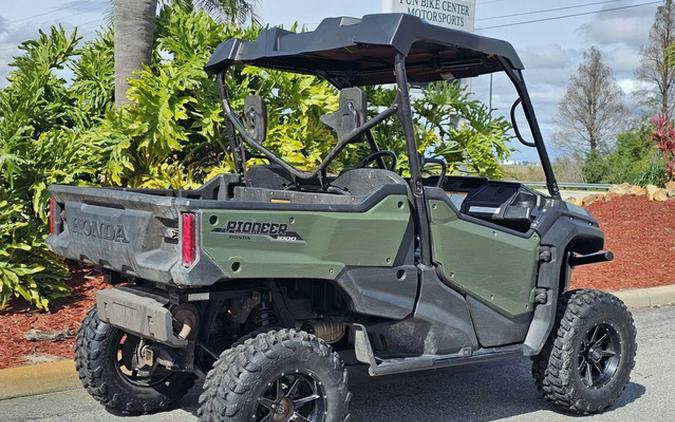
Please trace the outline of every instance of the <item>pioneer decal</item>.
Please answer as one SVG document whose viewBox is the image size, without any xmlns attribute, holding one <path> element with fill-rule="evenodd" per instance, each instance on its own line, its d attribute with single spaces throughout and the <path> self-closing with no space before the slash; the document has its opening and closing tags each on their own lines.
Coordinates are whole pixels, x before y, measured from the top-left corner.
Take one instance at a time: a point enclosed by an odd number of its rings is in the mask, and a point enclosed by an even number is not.
<svg viewBox="0 0 675 422">
<path fill-rule="evenodd" d="M 69 221 L 71 230 L 73 234 L 86 237 L 124 243 L 130 243 L 126 235 L 124 226 L 120 224 L 109 223 L 92 219 L 88 219 L 76 217 L 69 218 Z"/>
<path fill-rule="evenodd" d="M 261 236 L 268 237 L 275 241 L 296 242 L 304 241 L 298 233 L 288 230 L 288 225 L 284 223 L 278 223 L 263 221 L 252 221 L 230 220 L 222 227 L 215 228 L 211 231 L 218 233 L 230 234 L 230 238 L 246 240 L 251 239 L 251 236 Z"/>
</svg>

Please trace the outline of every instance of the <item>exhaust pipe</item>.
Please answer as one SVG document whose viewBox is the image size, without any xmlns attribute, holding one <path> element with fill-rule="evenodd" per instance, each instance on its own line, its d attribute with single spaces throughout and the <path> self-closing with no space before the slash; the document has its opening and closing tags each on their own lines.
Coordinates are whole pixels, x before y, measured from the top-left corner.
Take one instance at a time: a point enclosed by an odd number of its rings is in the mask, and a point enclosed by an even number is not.
<svg viewBox="0 0 675 422">
<path fill-rule="evenodd" d="M 180 339 L 187 340 L 194 337 L 199 320 L 199 312 L 195 305 L 189 303 L 185 303 L 176 306 L 171 309 L 173 320 L 173 326 L 174 332 Z"/>
</svg>

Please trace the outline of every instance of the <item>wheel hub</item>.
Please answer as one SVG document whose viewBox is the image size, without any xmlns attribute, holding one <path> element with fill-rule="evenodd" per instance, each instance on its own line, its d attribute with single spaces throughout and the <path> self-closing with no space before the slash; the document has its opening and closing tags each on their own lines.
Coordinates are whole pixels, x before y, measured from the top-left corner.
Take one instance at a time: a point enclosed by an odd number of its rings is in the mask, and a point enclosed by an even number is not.
<svg viewBox="0 0 675 422">
<path fill-rule="evenodd" d="M 156 364 L 148 365 L 148 359 L 147 361 L 149 346 L 140 338 L 120 331 L 115 341 L 117 343 L 115 349 L 111 351 L 116 363 L 115 367 L 118 373 L 125 381 L 138 386 L 147 387 L 159 384 L 166 380 L 171 374 L 171 372 L 162 368 L 158 368 Z"/>
<path fill-rule="evenodd" d="M 287 421 L 293 414 L 295 410 L 293 403 L 290 399 L 284 397 L 279 400 L 272 406 L 274 413 L 273 420 L 283 422 Z"/>
<path fill-rule="evenodd" d="M 591 347 L 588 351 L 587 358 L 591 360 L 594 363 L 598 363 L 602 360 L 602 355 L 601 351 L 595 348 Z"/>
</svg>

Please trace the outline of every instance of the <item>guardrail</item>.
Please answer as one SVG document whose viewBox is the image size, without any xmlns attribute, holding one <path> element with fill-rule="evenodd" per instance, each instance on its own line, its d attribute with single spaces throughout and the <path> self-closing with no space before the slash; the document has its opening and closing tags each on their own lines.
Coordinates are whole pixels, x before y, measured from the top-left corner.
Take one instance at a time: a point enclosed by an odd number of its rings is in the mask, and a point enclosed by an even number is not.
<svg viewBox="0 0 675 422">
<path fill-rule="evenodd" d="M 561 190 L 577 190 L 600 191 L 607 191 L 611 188 L 612 184 L 604 184 L 582 183 L 574 183 L 562 182 L 557 184 Z M 515 182 L 524 184 L 524 185 L 532 187 L 539 187 L 546 188 L 546 182 L 530 181 L 515 181 Z"/>
</svg>

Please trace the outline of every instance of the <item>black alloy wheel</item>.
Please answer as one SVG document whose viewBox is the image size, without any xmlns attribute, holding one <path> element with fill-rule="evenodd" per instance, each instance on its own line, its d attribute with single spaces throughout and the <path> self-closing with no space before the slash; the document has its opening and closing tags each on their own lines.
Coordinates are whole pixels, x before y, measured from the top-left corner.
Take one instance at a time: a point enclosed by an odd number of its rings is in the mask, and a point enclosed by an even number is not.
<svg viewBox="0 0 675 422">
<path fill-rule="evenodd" d="M 595 388 L 599 388 L 605 385 L 610 381 L 617 370 L 621 355 L 619 339 L 618 334 L 612 326 L 604 323 L 600 323 L 591 328 L 580 346 L 578 359 L 579 363 L 578 368 L 579 374 L 581 378 L 588 387 Z"/>
<path fill-rule="evenodd" d="M 269 384 L 267 388 L 259 398 L 255 418 L 256 422 L 319 421 L 325 421 L 326 403 L 326 396 L 321 382 L 316 379 L 312 374 L 298 371 L 292 374 L 283 374 Z"/>
</svg>

